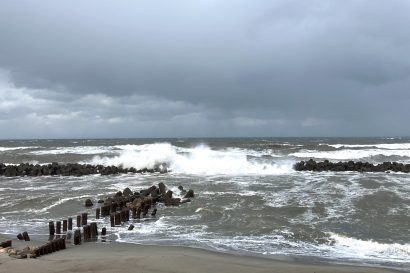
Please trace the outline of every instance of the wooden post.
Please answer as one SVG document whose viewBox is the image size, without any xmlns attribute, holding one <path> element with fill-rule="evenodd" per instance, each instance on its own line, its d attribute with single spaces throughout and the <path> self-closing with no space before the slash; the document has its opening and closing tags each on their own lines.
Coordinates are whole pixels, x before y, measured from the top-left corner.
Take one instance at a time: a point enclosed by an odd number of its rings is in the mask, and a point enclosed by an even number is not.
<svg viewBox="0 0 410 273">
<path fill-rule="evenodd" d="M 110 211 L 110 205 L 106 205 L 103 207 L 103 211 L 102 209 L 103 213 L 102 216 L 105 217 L 105 216 L 109 216 L 111 212 Z"/>
<path fill-rule="evenodd" d="M 122 209 L 120 212 L 121 223 L 122 222 L 126 222 L 126 218 L 125 209 Z"/>
<path fill-rule="evenodd" d="M 66 243 L 64 239 L 60 239 L 60 249 L 66 249 Z"/>
<path fill-rule="evenodd" d="M 116 203 L 112 203 L 110 206 L 110 211 L 111 213 L 116 212 L 117 206 L 117 204 Z"/>
<path fill-rule="evenodd" d="M 110 215 L 110 221 L 111 227 L 114 227 L 115 225 L 115 220 L 114 222 L 115 215 L 116 214 L 112 213 Z"/>
<path fill-rule="evenodd" d="M 52 248 L 50 244 L 51 243 L 46 243 L 44 246 L 44 251 L 45 255 L 52 253 Z"/>
<path fill-rule="evenodd" d="M 61 234 L 61 221 L 57 221 L 56 224 L 56 233 L 57 235 Z"/>
<path fill-rule="evenodd" d="M 23 239 L 26 241 L 30 241 L 30 238 L 27 232 L 25 232 L 27 231 L 23 232 Z"/>
<path fill-rule="evenodd" d="M 55 251 L 59 251 L 60 250 L 60 246 L 59 241 L 61 239 L 56 239 L 52 241 L 53 247 L 54 250 L 55 248 Z"/>
<path fill-rule="evenodd" d="M 90 223 L 90 238 L 92 238 L 92 239 L 96 237 L 95 231 L 94 228 L 94 224 L 96 223 Z"/>
<path fill-rule="evenodd" d="M 49 243 L 51 251 L 52 252 L 56 252 L 57 250 L 56 251 L 56 246 L 54 242 L 56 241 L 54 240 L 50 242 Z"/>
<path fill-rule="evenodd" d="M 53 252 L 52 249 L 52 247 L 50 243 L 47 243 L 45 246 L 46 250 L 46 254 L 49 254 Z"/>
<path fill-rule="evenodd" d="M 81 227 L 81 215 L 77 215 L 77 227 Z"/>
<path fill-rule="evenodd" d="M 38 257 L 42 255 L 43 255 L 42 252 L 42 247 L 40 246 L 36 248 L 35 251 L 35 256 Z"/>
<path fill-rule="evenodd" d="M 38 251 L 40 256 L 43 255 L 47 254 L 46 253 L 46 251 L 44 245 L 43 245 L 39 247 L 39 251 Z"/>
<path fill-rule="evenodd" d="M 84 226 L 83 227 L 83 239 L 85 243 L 88 239 L 88 225 Z"/>
<path fill-rule="evenodd" d="M 47 243 L 46 247 L 47 245 L 47 253 L 50 254 L 55 251 L 53 251 L 53 248 L 51 243 Z"/>
<path fill-rule="evenodd" d="M 48 252 L 46 246 L 47 245 L 41 245 L 40 248 L 40 254 L 42 255 L 46 255 Z"/>
<path fill-rule="evenodd" d="M 39 254 L 41 255 L 45 255 L 46 254 L 46 250 L 44 246 L 45 245 L 43 245 L 39 247 Z"/>
<path fill-rule="evenodd" d="M 105 217 L 106 215 L 106 211 L 105 207 L 107 206 L 103 205 L 105 206 L 102 206 L 100 211 L 101 213 L 100 212 L 101 217 Z"/>
<path fill-rule="evenodd" d="M 36 247 L 38 248 L 35 248 L 33 252 L 34 252 L 34 256 L 37 257 L 41 256 L 41 254 L 40 247 Z"/>
<path fill-rule="evenodd" d="M 12 241 L 10 240 L 6 240 L 8 241 L 2 242 L 0 243 L 0 247 L 5 248 L 13 246 L 12 245 Z"/>
<path fill-rule="evenodd" d="M 98 230 L 97 223 L 93 222 L 90 225 L 90 234 L 91 238 L 94 238 L 98 236 Z"/>
<path fill-rule="evenodd" d="M 95 236 L 98 236 L 98 228 L 97 223 L 94 223 L 94 227 L 93 225 L 94 228 Z"/>
<path fill-rule="evenodd" d="M 106 216 L 105 212 L 106 214 L 105 209 L 105 205 L 101 207 L 100 214 L 101 217 L 105 217 Z"/>
<path fill-rule="evenodd" d="M 49 234 L 50 236 L 54 236 L 55 232 L 54 222 L 52 221 L 50 221 L 49 224 Z"/>
<path fill-rule="evenodd" d="M 82 216 L 82 218 L 81 222 L 83 226 L 87 225 L 87 213 L 82 213 L 81 218 Z"/>
<path fill-rule="evenodd" d="M 100 217 L 100 211 L 101 209 L 100 208 L 96 208 L 96 219 L 99 219 Z"/>
<path fill-rule="evenodd" d="M 69 218 L 68 219 L 68 230 L 72 230 L 73 219 L 71 217 Z"/>
<path fill-rule="evenodd" d="M 66 233 L 67 231 L 67 220 L 63 220 L 63 233 Z"/>
<path fill-rule="evenodd" d="M 76 245 L 80 245 L 81 243 L 81 232 L 78 228 L 76 231 L 75 229 L 74 236 L 74 244 Z"/>
<path fill-rule="evenodd" d="M 121 225 L 121 213 L 117 212 L 116 214 L 115 212 L 115 225 Z"/>
</svg>

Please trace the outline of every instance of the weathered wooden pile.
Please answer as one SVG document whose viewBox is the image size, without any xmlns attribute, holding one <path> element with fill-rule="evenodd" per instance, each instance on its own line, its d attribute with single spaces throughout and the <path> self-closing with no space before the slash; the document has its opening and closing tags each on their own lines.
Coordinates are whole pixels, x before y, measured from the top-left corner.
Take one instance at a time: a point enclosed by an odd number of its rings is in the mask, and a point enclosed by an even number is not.
<svg viewBox="0 0 410 273">
<path fill-rule="evenodd" d="M 162 203 L 166 206 L 178 206 L 183 203 L 190 202 L 194 195 L 193 190 L 184 190 L 182 186 L 178 187 L 183 198 L 175 198 L 172 191 L 167 189 L 164 183 L 160 182 L 157 187 L 154 185 L 146 189 L 135 192 L 133 192 L 128 188 L 118 192 L 113 196 L 97 202 L 101 205 L 95 209 L 95 219 L 99 219 L 102 217 L 110 217 L 110 223 L 111 227 L 121 226 L 130 221 L 130 214 L 133 219 L 138 219 L 148 217 L 155 217 L 157 210 L 157 203 Z M 52 253 L 66 248 L 66 241 L 73 237 L 73 245 L 79 245 L 83 242 L 87 242 L 96 240 L 99 234 L 96 221 L 88 224 L 88 213 L 83 213 L 76 216 L 76 224 L 77 228 L 73 231 L 73 218 L 69 217 L 61 221 L 51 221 L 48 223 L 49 233 L 49 241 L 41 246 L 34 248 L 29 248 L 22 251 L 17 251 L 11 247 L 11 241 L 1 243 L 1 247 L 7 249 L 7 253 L 11 256 L 17 258 L 25 258 L 29 257 L 34 258 Z M 27 231 L 22 234 L 17 235 L 17 239 L 28 241 L 30 240 Z M 92 207 L 93 203 L 89 198 L 85 202 L 85 207 Z M 107 230 L 104 226 L 101 231 L 102 239 L 106 234 Z M 127 230 L 134 230 L 134 225 L 130 224 Z"/>
<path fill-rule="evenodd" d="M 8 240 L 4 242 L 0 242 L 0 253 L 6 253 L 11 257 L 19 259 L 27 258 L 29 254 L 30 255 L 34 255 L 33 252 L 34 249 L 29 247 L 28 246 L 21 250 L 16 250 L 16 249 L 12 247 L 12 241 L 10 240 Z"/>
<path fill-rule="evenodd" d="M 152 173 L 156 172 L 163 173 L 169 172 L 165 164 L 157 164 L 154 168 L 148 169 L 146 168 L 138 170 L 134 168 L 124 168 L 120 166 L 110 166 L 96 165 L 72 163 L 65 164 L 53 163 L 44 165 L 24 163 L 16 165 L 6 165 L 0 162 L 0 176 L 14 177 L 17 176 L 49 176 L 53 175 L 70 176 L 79 176 L 97 174 L 105 175 L 129 173 Z"/>
<path fill-rule="evenodd" d="M 380 164 L 372 164 L 368 162 L 356 162 L 352 161 L 344 162 L 338 162 L 334 163 L 327 160 L 320 162 L 311 159 L 307 161 L 300 161 L 293 166 L 296 171 L 315 171 L 319 172 L 324 171 L 329 171 L 340 172 L 345 171 L 368 172 L 399 172 L 410 173 L 410 164 L 405 164 L 397 162 L 384 162 Z"/>
</svg>

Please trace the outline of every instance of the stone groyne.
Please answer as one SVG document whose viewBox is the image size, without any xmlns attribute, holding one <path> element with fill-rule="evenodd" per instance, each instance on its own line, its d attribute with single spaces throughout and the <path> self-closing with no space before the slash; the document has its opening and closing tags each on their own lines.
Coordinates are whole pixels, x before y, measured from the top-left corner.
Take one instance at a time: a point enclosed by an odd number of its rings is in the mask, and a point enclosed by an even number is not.
<svg viewBox="0 0 410 273">
<path fill-rule="evenodd" d="M 342 172 L 344 171 L 367 172 L 397 172 L 410 173 L 410 164 L 405 164 L 397 162 L 384 162 L 380 164 L 374 164 L 367 162 L 356 162 L 352 161 L 344 162 L 331 162 L 328 160 L 320 161 L 318 162 L 312 159 L 298 162 L 293 166 L 296 171 L 315 171 L 319 172 L 326 171 Z"/>
<path fill-rule="evenodd" d="M 35 164 L 23 163 L 16 165 L 0 163 L 0 176 L 14 177 L 17 176 L 49 176 L 53 175 L 70 176 L 78 176 L 98 174 L 107 175 L 129 173 L 152 173 L 156 172 L 161 173 L 166 173 L 168 170 L 165 164 L 161 164 L 157 165 L 152 168 L 137 169 L 135 168 L 127 168 L 112 166 L 97 165 L 73 163 L 61 164 L 55 162 L 50 164 Z"/>
</svg>

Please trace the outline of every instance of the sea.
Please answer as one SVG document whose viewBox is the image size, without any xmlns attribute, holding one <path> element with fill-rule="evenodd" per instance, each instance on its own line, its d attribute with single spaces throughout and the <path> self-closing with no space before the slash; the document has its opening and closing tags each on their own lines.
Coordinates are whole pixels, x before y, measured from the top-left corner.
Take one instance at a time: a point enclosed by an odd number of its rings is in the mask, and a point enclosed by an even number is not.
<svg viewBox="0 0 410 273">
<path fill-rule="evenodd" d="M 267 257 L 304 258 L 331 262 L 390 267 L 410 271 L 410 173 L 298 172 L 292 168 L 295 163 L 302 160 L 357 161 L 367 161 L 375 164 L 390 161 L 410 163 L 410 138 L 215 138 L 193 139 L 177 138 L 172 139 L 79 139 L 57 140 L 0 140 L 0 162 L 7 164 L 17 164 L 22 163 L 43 164 L 55 162 L 113 165 L 140 169 L 153 167 L 159 164 L 166 164 L 170 173 L 159 173 L 81 176 L 0 177 L 0 234 L 14 238 L 16 234 L 27 230 L 31 237 L 46 238 L 48 231 L 48 221 L 72 217 L 84 212 L 89 212 L 89 218 L 93 217 L 95 208 L 88 209 L 84 207 L 84 199 L 91 198 L 94 203 L 128 187 L 135 191 L 163 182 L 177 197 L 181 195 L 178 186 L 194 190 L 195 196 L 190 202 L 176 207 L 159 206 L 157 216 L 131 221 L 136 228 L 130 232 L 127 225 L 111 228 L 107 218 L 97 220 L 99 227 L 106 227 L 112 241 L 141 244 L 186 246 L 224 252 Z"/>
</svg>

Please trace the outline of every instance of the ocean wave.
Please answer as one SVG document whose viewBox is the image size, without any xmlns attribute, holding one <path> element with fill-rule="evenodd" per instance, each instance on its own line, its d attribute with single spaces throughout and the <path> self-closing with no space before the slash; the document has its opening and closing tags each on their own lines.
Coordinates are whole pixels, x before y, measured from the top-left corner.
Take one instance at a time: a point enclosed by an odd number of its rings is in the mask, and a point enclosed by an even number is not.
<svg viewBox="0 0 410 273">
<path fill-rule="evenodd" d="M 89 155 L 104 154 L 111 153 L 115 153 L 117 152 L 115 148 L 111 146 L 80 146 L 76 147 L 61 147 L 49 150 L 44 150 L 32 151 L 31 154 L 40 155 L 53 155 L 70 154 Z"/>
<path fill-rule="evenodd" d="M 410 157 L 410 150 L 392 150 L 370 149 L 357 150 L 349 149 L 344 150 L 330 151 L 307 150 L 303 150 L 299 152 L 288 154 L 291 156 L 302 158 L 311 158 L 335 160 L 355 160 L 365 158 L 369 158 L 375 156 L 391 156 Z"/>
<path fill-rule="evenodd" d="M 386 260 L 397 262 L 408 262 L 410 259 L 410 244 L 403 244 L 393 243 L 391 244 L 381 243 L 369 240 L 362 240 L 341 235 L 334 233 L 330 233 L 330 238 L 334 240 L 335 244 L 332 248 L 335 253 L 343 257 L 350 257 L 355 259 Z"/>
<path fill-rule="evenodd" d="M 20 147 L 0 147 L 0 152 L 11 151 L 15 150 L 19 150 L 34 149 L 40 148 L 42 147 L 34 146 L 24 146 Z"/>
<path fill-rule="evenodd" d="M 289 173 L 293 171 L 293 162 L 288 162 L 280 164 L 273 163 L 272 161 L 261 161 L 249 160 L 247 150 L 238 149 L 213 150 L 208 147 L 203 145 L 192 148 L 182 148 L 166 143 L 155 143 L 157 144 L 134 145 L 129 145 L 115 146 L 122 150 L 118 156 L 110 157 L 104 157 L 96 156 L 88 163 L 95 164 L 112 165 L 121 166 L 129 168 L 133 167 L 137 169 L 152 168 L 160 164 L 166 164 L 174 173 L 201 174 L 211 175 L 224 174 L 228 175 L 243 174 L 262 174 L 269 175 Z M 251 154 L 254 156 L 255 152 Z"/>
<path fill-rule="evenodd" d="M 374 148 L 378 149 L 395 150 L 409 150 L 410 148 L 410 143 L 394 143 L 390 144 L 323 144 L 321 145 L 326 145 L 337 149 L 344 148 Z"/>
<path fill-rule="evenodd" d="M 82 199 L 82 198 L 91 197 L 88 195 L 83 195 L 81 196 L 69 197 L 60 199 L 56 202 L 52 204 L 41 209 L 35 209 L 31 208 L 27 210 L 26 211 L 26 212 L 33 213 L 46 213 L 51 209 L 55 207 L 63 204 L 71 200 Z"/>
</svg>

